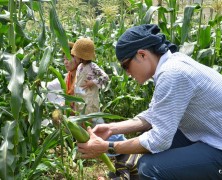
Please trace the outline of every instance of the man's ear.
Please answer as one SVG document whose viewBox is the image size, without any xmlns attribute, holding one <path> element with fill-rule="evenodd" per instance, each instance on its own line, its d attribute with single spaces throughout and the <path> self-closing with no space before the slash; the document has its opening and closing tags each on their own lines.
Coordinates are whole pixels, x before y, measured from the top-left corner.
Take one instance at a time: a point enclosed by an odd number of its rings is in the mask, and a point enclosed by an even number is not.
<svg viewBox="0 0 222 180">
<path fill-rule="evenodd" d="M 145 50 L 141 49 L 140 48 L 137 52 L 137 54 L 140 56 L 137 56 L 143 59 L 145 56 Z"/>
</svg>

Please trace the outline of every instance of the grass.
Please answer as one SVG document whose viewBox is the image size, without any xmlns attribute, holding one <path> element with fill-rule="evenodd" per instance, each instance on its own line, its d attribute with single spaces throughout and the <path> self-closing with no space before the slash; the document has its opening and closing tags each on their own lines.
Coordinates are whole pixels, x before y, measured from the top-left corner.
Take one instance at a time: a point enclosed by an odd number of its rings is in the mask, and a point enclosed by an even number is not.
<svg viewBox="0 0 222 180">
<path fill-rule="evenodd" d="M 84 167 L 84 179 L 91 180 L 97 180 L 98 177 L 103 176 L 101 177 L 106 177 L 107 172 L 108 174 L 108 169 L 105 164 L 101 161 L 97 159 L 92 159 L 94 160 L 87 160 Z"/>
<path fill-rule="evenodd" d="M 64 160 L 64 167 L 63 171 L 67 170 L 68 178 L 67 175 L 65 177 L 65 173 L 60 170 L 55 171 L 53 168 L 51 172 L 50 170 L 43 174 L 39 180 L 47 180 L 51 179 L 56 180 L 77 180 L 75 179 L 82 180 L 97 180 L 99 176 L 100 177 L 104 177 L 105 179 L 109 179 L 107 178 L 107 174 L 109 171 L 107 167 L 103 162 L 102 160 L 98 159 L 82 159 L 82 160 L 78 158 L 78 154 L 77 157 L 75 159 L 73 164 L 77 164 L 75 166 L 71 165 L 67 158 L 68 156 L 65 149 L 64 150 L 64 156 L 63 154 Z M 61 157 L 60 150 L 61 150 L 59 145 L 57 148 L 57 156 L 57 157 Z M 81 169 L 77 162 L 82 162 L 82 167 Z M 52 154 L 56 153 L 54 150 L 52 150 L 48 153 Z M 114 163 L 113 159 L 110 160 Z M 82 172 L 82 176 L 81 174 Z"/>
</svg>

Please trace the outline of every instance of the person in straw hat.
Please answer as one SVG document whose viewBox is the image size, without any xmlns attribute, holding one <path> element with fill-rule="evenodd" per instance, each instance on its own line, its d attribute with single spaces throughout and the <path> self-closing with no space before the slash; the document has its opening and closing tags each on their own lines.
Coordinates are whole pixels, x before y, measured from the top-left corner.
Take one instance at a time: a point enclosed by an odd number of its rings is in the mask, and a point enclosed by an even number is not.
<svg viewBox="0 0 222 180">
<path fill-rule="evenodd" d="M 95 63 L 93 61 L 95 58 L 95 48 L 94 43 L 91 39 L 87 38 L 79 38 L 75 43 L 71 51 L 71 53 L 75 58 L 78 63 L 80 63 L 78 67 L 76 72 L 75 89 L 75 95 L 82 98 L 85 102 L 86 106 L 84 109 L 84 105 L 79 103 L 80 104 L 76 103 L 76 111 L 81 113 L 82 114 L 87 114 L 91 113 L 98 112 L 100 111 L 99 104 L 100 104 L 99 97 L 99 89 L 105 86 L 107 83 L 109 79 L 108 75 Z"/>
</svg>

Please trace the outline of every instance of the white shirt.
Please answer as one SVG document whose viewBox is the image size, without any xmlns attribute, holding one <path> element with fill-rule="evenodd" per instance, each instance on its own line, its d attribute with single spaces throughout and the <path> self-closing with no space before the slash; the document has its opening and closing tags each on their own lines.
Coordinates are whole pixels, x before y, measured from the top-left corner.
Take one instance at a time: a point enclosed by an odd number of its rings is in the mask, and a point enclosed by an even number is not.
<svg viewBox="0 0 222 180">
<path fill-rule="evenodd" d="M 188 56 L 181 53 L 177 53 L 171 54 L 169 51 L 161 57 L 154 75 L 155 90 L 148 110 L 142 112 L 137 116 L 144 119 L 152 125 L 152 129 L 142 134 L 139 138 L 141 145 L 153 153 L 157 153 L 169 149 L 172 143 L 173 138 L 177 130 L 180 129 L 188 139 L 194 142 L 201 141 L 211 146 L 222 150 L 222 75 L 213 69 L 197 62 Z"/>
<path fill-rule="evenodd" d="M 62 92 L 62 89 L 59 81 L 56 77 L 56 79 L 52 80 L 54 81 L 48 82 L 47 87 L 49 91 L 49 94 L 48 92 L 47 97 L 48 101 L 50 101 L 52 103 L 60 105 L 64 105 L 65 104 L 65 100 L 63 96 L 59 95 L 58 92 Z"/>
</svg>

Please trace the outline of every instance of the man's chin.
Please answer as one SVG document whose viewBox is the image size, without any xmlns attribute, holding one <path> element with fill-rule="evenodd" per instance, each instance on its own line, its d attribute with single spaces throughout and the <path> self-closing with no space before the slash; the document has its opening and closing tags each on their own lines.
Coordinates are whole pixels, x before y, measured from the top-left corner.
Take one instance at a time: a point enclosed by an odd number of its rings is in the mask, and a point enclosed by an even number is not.
<svg viewBox="0 0 222 180">
<path fill-rule="evenodd" d="M 139 81 L 135 80 L 139 83 L 138 84 L 142 85 L 148 81 L 146 80 L 141 80 Z"/>
<path fill-rule="evenodd" d="M 143 85 L 144 83 L 144 81 L 140 82 L 141 81 L 136 81 L 139 83 L 137 84 Z"/>
</svg>

